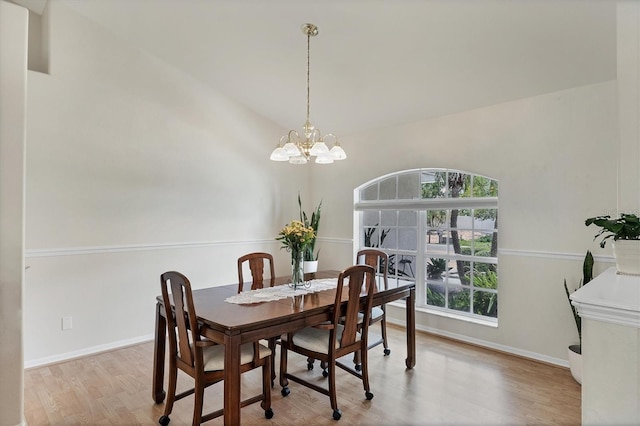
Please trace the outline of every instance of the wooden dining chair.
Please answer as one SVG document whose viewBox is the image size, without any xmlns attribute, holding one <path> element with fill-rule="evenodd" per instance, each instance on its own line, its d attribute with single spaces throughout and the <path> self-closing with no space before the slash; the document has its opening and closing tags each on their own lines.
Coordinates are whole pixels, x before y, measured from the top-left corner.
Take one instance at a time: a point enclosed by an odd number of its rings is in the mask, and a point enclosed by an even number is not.
<svg viewBox="0 0 640 426">
<path fill-rule="evenodd" d="M 375 249 L 363 249 L 357 252 L 356 259 L 356 264 L 364 264 L 373 267 L 376 273 L 373 277 L 374 282 L 373 284 L 375 293 L 382 287 L 383 290 L 388 290 L 388 256 L 385 252 Z M 386 308 L 384 304 L 372 308 L 370 324 L 380 323 L 381 327 L 381 338 L 374 341 L 370 341 L 368 348 L 370 349 L 383 343 L 385 357 L 391 353 L 388 344 L 386 324 Z M 360 352 L 354 353 L 354 367 L 358 372 L 361 369 Z M 307 367 L 309 370 L 313 369 L 314 360 L 309 357 Z M 361 323 L 364 315 L 360 313 L 359 318 Z M 324 369 L 324 364 L 320 366 Z"/>
<path fill-rule="evenodd" d="M 224 380 L 224 346 L 202 338 L 193 301 L 192 292 L 189 280 L 179 272 L 172 271 L 161 274 L 161 286 L 163 302 L 167 313 L 167 324 L 169 340 L 169 380 L 167 398 L 164 413 L 159 420 L 160 425 L 166 426 L 169 422 L 174 402 L 195 393 L 192 425 L 196 425 L 223 415 L 223 409 L 204 415 L 202 414 L 204 388 Z M 262 367 L 262 393 L 241 402 L 241 407 L 261 401 L 261 406 L 265 411 L 265 417 L 269 419 L 273 417 L 271 406 L 270 368 L 272 353 L 269 348 L 256 342 L 241 345 L 241 359 L 240 372 L 243 373 L 259 367 Z M 178 369 L 194 378 L 194 387 L 176 395 L 176 388 Z M 175 307 L 173 316 L 168 308 L 173 305 Z"/>
<path fill-rule="evenodd" d="M 372 306 L 374 269 L 367 265 L 355 265 L 344 270 L 338 277 L 335 299 L 331 321 L 282 335 L 281 340 L 280 382 L 283 396 L 287 396 L 291 393 L 288 387 L 289 379 L 328 396 L 333 410 L 333 419 L 339 420 L 342 415 L 337 403 L 335 373 L 337 366 L 362 380 L 366 399 L 371 400 L 374 395 L 370 392 L 367 357 L 367 338 Z M 288 350 L 310 358 L 320 360 L 325 367 L 322 375 L 328 378 L 328 389 L 287 372 Z M 357 351 L 362 353 L 362 372 L 355 371 L 338 361 L 339 358 Z M 343 289 L 348 285 L 346 304 L 343 300 Z M 362 311 L 364 320 L 360 325 L 358 317 Z M 360 298 L 363 294 L 363 304 Z"/>
<path fill-rule="evenodd" d="M 238 294 L 244 290 L 244 280 L 243 271 L 245 262 L 248 262 L 252 280 L 251 283 L 251 290 L 267 287 L 273 287 L 275 283 L 275 271 L 273 257 L 271 254 L 262 252 L 255 252 L 244 255 L 238 258 L 238 284 L 239 282 Z M 265 263 L 268 264 L 269 274 L 268 280 L 264 279 Z"/>
<path fill-rule="evenodd" d="M 250 273 L 252 278 L 250 291 L 266 287 L 273 287 L 275 283 L 275 270 L 273 258 L 271 254 L 263 252 L 253 252 L 240 257 L 237 262 L 238 270 L 238 293 L 242 292 L 244 288 L 244 265 L 248 263 Z M 267 340 L 268 346 L 274 355 L 271 360 L 271 385 L 274 386 L 276 376 L 275 369 L 275 352 L 276 342 L 280 336 L 275 336 Z M 268 265 L 270 275 L 266 281 L 264 277 L 265 265 Z"/>
<path fill-rule="evenodd" d="M 363 249 L 357 252 L 356 260 L 356 264 L 365 264 L 374 268 L 376 272 L 373 278 L 374 292 L 377 292 L 382 285 L 382 290 L 388 290 L 388 255 L 383 251 L 375 249 Z M 379 345 L 383 344 L 385 356 L 390 354 L 390 350 L 388 346 L 386 323 L 386 308 L 384 304 L 372 308 L 371 319 L 370 324 L 381 323 L 381 339 L 369 343 L 369 349 Z M 356 361 L 356 369 L 358 369 L 358 364 Z"/>
</svg>

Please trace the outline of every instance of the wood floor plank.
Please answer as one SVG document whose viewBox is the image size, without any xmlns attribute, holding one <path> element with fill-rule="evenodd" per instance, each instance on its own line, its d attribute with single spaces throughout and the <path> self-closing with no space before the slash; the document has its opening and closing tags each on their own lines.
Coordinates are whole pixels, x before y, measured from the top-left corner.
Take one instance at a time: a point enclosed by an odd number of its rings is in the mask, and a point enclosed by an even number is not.
<svg viewBox="0 0 640 426">
<path fill-rule="evenodd" d="M 573 380 L 568 370 L 418 332 L 416 337 L 417 365 L 413 370 L 406 370 L 404 363 L 405 351 L 405 331 L 397 327 L 389 327 L 392 355 L 383 356 L 381 347 L 373 348 L 369 354 L 371 389 L 375 396 L 370 402 L 365 399 L 361 381 L 341 370 L 337 371 L 338 404 L 344 415 L 338 424 L 333 418 L 328 398 L 293 382 L 289 384 L 291 395 L 282 398 L 277 382 L 272 394 L 272 406 L 275 416 L 268 421 L 258 403 L 242 409 L 242 420 L 245 425 L 389 425 L 580 425 L 580 386 Z M 150 396 L 152 368 L 153 342 L 149 342 L 84 358 L 25 371 L 25 417 L 29 426 L 64 425 L 154 425 L 163 412 L 164 404 L 155 405 Z M 327 384 L 318 366 L 308 372 L 305 358 L 290 354 L 290 369 L 322 385 Z M 175 403 L 170 425 L 191 425 L 193 396 Z M 205 390 L 205 412 L 222 407 L 222 383 Z M 242 376 L 243 397 L 260 392 L 260 372 L 256 370 Z M 193 382 L 187 376 L 179 374 L 178 389 L 185 389 Z M 221 425 L 224 421 L 220 418 L 206 423 L 210 425 Z"/>
</svg>

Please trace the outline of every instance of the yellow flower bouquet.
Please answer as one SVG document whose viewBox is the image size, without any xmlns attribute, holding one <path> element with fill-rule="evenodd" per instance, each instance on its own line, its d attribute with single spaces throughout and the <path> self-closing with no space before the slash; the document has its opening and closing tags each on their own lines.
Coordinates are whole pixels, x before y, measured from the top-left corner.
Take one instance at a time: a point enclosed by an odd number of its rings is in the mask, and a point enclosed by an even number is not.
<svg viewBox="0 0 640 426">
<path fill-rule="evenodd" d="M 281 230 L 277 238 L 282 244 L 281 248 L 284 248 L 291 253 L 292 265 L 292 281 L 291 286 L 294 288 L 304 285 L 303 260 L 303 255 L 305 250 L 308 246 L 315 238 L 315 233 L 313 227 L 306 227 L 303 222 L 297 220 L 293 220 Z"/>
</svg>

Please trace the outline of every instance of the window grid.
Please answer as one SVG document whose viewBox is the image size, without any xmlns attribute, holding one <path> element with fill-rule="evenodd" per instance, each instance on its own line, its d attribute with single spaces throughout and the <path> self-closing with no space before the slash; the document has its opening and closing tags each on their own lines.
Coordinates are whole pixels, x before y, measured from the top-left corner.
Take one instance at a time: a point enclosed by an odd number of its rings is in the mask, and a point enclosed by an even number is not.
<svg viewBox="0 0 640 426">
<path fill-rule="evenodd" d="M 497 180 L 453 170 L 435 169 L 424 169 L 384 176 L 356 190 L 356 204 L 360 213 L 357 217 L 362 225 L 354 227 L 360 233 L 360 247 L 380 248 L 389 255 L 389 280 L 415 281 L 418 295 L 418 305 L 434 311 L 452 312 L 466 316 L 497 321 L 497 241 L 498 231 L 495 226 L 497 215 Z M 413 194 L 411 199 L 420 201 L 410 204 L 415 208 L 405 211 L 402 204 L 394 201 L 408 199 L 407 194 Z M 377 203 L 370 210 L 366 204 L 358 205 L 361 199 Z M 437 202 L 437 209 L 428 208 L 430 199 Z M 412 216 L 416 218 L 415 224 L 405 219 Z M 478 209 L 478 199 L 487 198 Z M 378 200 L 371 197 L 373 186 Z M 461 198 L 469 198 L 467 207 Z M 449 207 L 447 199 L 455 200 Z M 416 205 L 424 206 L 415 210 Z M 412 241 L 410 234 L 416 235 Z M 362 219 L 366 212 L 367 220 Z M 415 187 L 421 192 L 416 194 Z"/>
</svg>

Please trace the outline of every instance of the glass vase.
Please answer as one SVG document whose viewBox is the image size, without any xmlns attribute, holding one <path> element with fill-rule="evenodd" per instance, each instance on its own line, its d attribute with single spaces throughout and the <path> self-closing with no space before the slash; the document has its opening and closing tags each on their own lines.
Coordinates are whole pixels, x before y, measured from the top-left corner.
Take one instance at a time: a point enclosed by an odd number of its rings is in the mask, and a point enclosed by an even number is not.
<svg viewBox="0 0 640 426">
<path fill-rule="evenodd" d="M 292 272 L 291 281 L 289 285 L 294 289 L 301 288 L 305 285 L 304 281 L 303 258 L 303 251 L 293 251 L 292 254 Z"/>
</svg>

